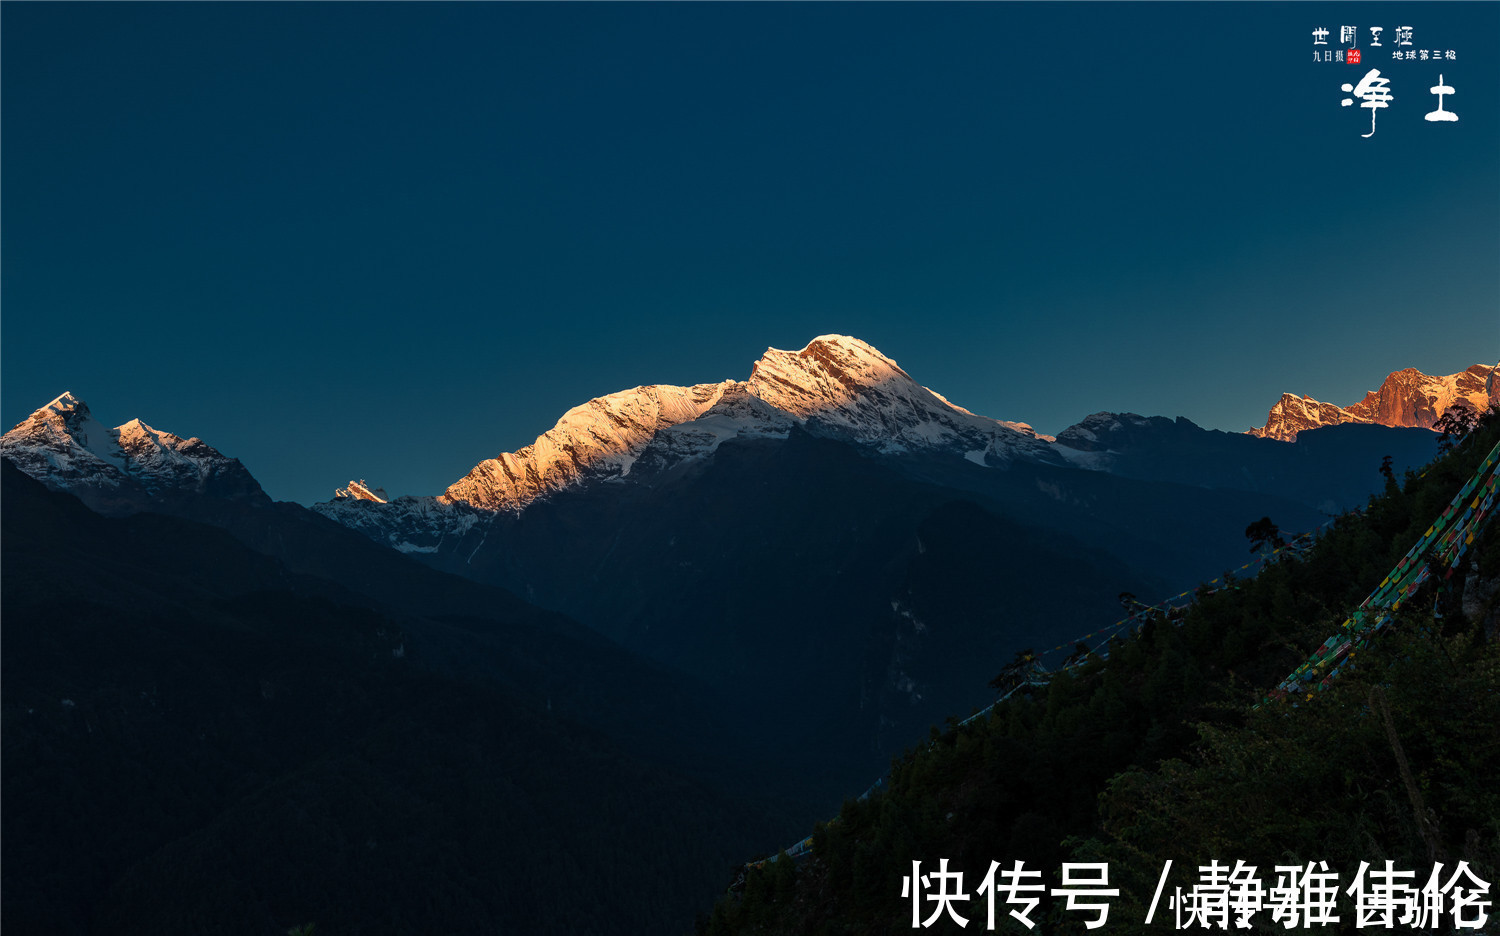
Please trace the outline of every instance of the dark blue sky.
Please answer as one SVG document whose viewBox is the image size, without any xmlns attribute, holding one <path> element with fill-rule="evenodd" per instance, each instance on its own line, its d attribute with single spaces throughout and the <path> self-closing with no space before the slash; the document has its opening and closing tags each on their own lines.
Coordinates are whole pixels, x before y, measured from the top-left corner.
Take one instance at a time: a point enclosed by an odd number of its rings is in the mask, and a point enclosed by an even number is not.
<svg viewBox="0 0 1500 936">
<path fill-rule="evenodd" d="M 919 380 L 974 411 L 1055 432 L 1099 409 L 1186 416 L 1209 428 L 1246 429 L 1286 390 L 1348 405 L 1399 366 L 1446 374 L 1500 356 L 1500 4 L 382 4 L 6 3 L 0 10 L 0 116 L 3 121 L 0 417 L 8 427 L 67 388 L 112 426 L 135 417 L 240 457 L 274 497 L 310 502 L 357 476 L 399 493 L 437 493 L 483 458 L 527 444 L 572 405 L 631 385 L 742 379 L 765 347 L 799 348 L 818 333 L 852 333 L 883 349 Z M 1389 78 L 1393 99 L 1367 140 L 1370 110 L 1338 104 L 1370 66 Z M 1314 28 L 1328 27 L 1333 51 L 1342 25 L 1356 25 L 1365 65 L 1312 62 Z M 1454 61 L 1391 61 L 1397 26 L 1412 26 L 1413 50 L 1454 50 Z M 1426 122 L 1439 72 L 1457 92 L 1444 103 L 1458 123 Z M 1369 26 L 1384 26 L 1382 50 L 1368 48 Z"/>
</svg>

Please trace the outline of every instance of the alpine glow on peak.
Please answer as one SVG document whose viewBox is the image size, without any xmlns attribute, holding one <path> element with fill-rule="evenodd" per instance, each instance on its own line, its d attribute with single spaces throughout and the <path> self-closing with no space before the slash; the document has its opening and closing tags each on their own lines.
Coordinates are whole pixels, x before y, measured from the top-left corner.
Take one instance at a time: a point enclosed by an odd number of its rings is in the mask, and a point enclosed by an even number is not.
<svg viewBox="0 0 1500 936">
<path fill-rule="evenodd" d="M 436 499 L 439 504 L 489 511 L 519 511 L 537 499 L 581 483 L 624 479 L 642 457 L 659 464 L 706 456 L 728 438 L 784 437 L 791 427 L 867 446 L 887 455 L 916 450 L 946 449 L 980 464 L 1002 464 L 1016 457 L 1056 462 L 1047 442 L 1024 423 L 1005 422 L 973 414 L 917 383 L 896 362 L 862 340 L 844 335 L 821 335 L 797 352 L 768 348 L 745 381 L 728 380 L 691 386 L 649 385 L 609 394 L 568 410 L 553 428 L 524 448 L 483 461 Z M 327 509 L 362 496 L 348 487 Z"/>
<path fill-rule="evenodd" d="M 1432 377 L 1414 368 L 1407 368 L 1388 374 L 1378 390 L 1369 391 L 1359 403 L 1345 407 L 1287 393 L 1270 409 L 1265 426 L 1249 430 L 1250 435 L 1292 441 L 1302 431 L 1321 426 L 1356 423 L 1431 429 L 1450 408 L 1461 405 L 1479 413 L 1500 402 L 1500 365 L 1477 364 L 1455 374 Z"/>
</svg>

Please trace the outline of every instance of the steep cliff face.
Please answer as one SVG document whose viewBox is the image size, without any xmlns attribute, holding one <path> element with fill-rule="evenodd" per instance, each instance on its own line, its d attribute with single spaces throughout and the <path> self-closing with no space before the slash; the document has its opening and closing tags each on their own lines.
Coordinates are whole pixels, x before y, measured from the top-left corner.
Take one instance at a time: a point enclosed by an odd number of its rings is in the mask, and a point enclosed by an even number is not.
<svg viewBox="0 0 1500 936">
<path fill-rule="evenodd" d="M 1371 422 L 1367 419 L 1356 419 L 1345 409 L 1334 404 L 1321 402 L 1308 397 L 1300 397 L 1287 392 L 1269 411 L 1266 424 L 1263 428 L 1249 430 L 1250 435 L 1284 441 L 1293 441 L 1299 432 L 1309 429 L 1352 422 Z"/>
<path fill-rule="evenodd" d="M 1371 391 L 1358 403 L 1344 407 L 1286 393 L 1271 409 L 1264 427 L 1248 430 L 1251 435 L 1291 442 L 1301 430 L 1353 422 L 1399 427 L 1432 428 L 1447 411 L 1455 406 L 1465 406 L 1481 412 L 1500 402 L 1500 365 L 1475 365 L 1460 373 L 1443 376 L 1429 376 L 1411 367 L 1389 374 L 1378 390 Z"/>
<path fill-rule="evenodd" d="M 1460 373 L 1432 378 L 1410 367 L 1390 374 L 1378 390 L 1369 392 L 1363 400 L 1348 409 L 1353 417 L 1385 425 L 1431 428 L 1446 411 L 1456 405 L 1466 405 L 1481 412 L 1498 399 L 1493 396 L 1496 371 L 1500 366 L 1476 365 Z"/>
</svg>

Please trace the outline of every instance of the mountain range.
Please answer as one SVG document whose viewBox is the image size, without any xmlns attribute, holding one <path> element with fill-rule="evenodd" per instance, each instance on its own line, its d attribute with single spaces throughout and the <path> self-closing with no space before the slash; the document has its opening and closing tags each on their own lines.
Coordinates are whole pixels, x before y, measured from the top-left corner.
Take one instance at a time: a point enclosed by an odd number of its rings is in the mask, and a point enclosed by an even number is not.
<svg viewBox="0 0 1500 936">
<path fill-rule="evenodd" d="M 1346 408 L 1287 393 L 1271 408 L 1264 427 L 1249 429 L 1250 435 L 1292 442 L 1302 431 L 1323 426 L 1358 423 L 1408 427 L 1433 428 L 1446 412 L 1457 405 L 1479 414 L 1500 403 L 1500 366 L 1475 365 L 1454 375 L 1429 376 L 1413 368 L 1402 369 L 1387 376 L 1378 390 L 1368 392 L 1362 400 Z"/>
<path fill-rule="evenodd" d="M 753 366 L 749 380 L 687 386 L 647 385 L 597 398 L 566 412 L 556 426 L 519 451 L 484 460 L 439 496 L 385 499 L 360 481 L 339 490 L 334 500 L 313 508 L 405 552 L 427 552 L 438 548 L 430 539 L 465 535 L 475 524 L 474 511 L 519 513 L 534 501 L 574 487 L 627 480 L 633 473 L 658 475 L 681 464 L 710 457 L 726 440 L 785 439 L 794 427 L 886 455 L 915 451 L 956 453 L 978 464 L 1002 465 L 1018 458 L 1056 464 L 1062 460 L 1029 425 L 977 416 L 918 384 L 893 361 L 859 339 L 832 335 L 817 337 L 798 353 L 771 349 Z M 389 504 L 374 515 L 362 509 L 343 510 L 352 501 Z"/>
<path fill-rule="evenodd" d="M 314 509 L 369 534 L 375 532 L 364 513 L 343 511 L 351 501 L 387 505 L 382 517 L 415 511 L 431 529 L 462 534 L 475 523 L 471 516 L 449 517 L 451 509 L 518 513 L 534 502 L 574 487 L 627 480 L 633 471 L 660 473 L 686 461 L 710 457 L 725 440 L 785 439 L 794 427 L 819 437 L 850 443 L 874 454 L 944 453 L 984 466 L 1002 466 L 1018 461 L 1116 471 L 1121 458 L 1144 445 L 1143 426 L 1158 435 L 1198 429 L 1180 417 L 1170 431 L 1162 418 L 1099 412 L 1053 437 L 1038 434 L 1028 424 L 980 417 L 916 382 L 892 360 L 858 338 L 824 334 L 796 352 L 770 349 L 753 365 L 749 379 L 682 387 L 652 384 L 599 397 L 566 412 L 554 427 L 523 449 L 484 460 L 438 496 L 395 498 L 362 480 L 352 481 Z M 246 467 L 197 438 L 184 439 L 135 419 L 112 429 L 95 420 L 85 403 L 66 392 L 8 431 L 0 442 L 0 454 L 51 486 L 73 490 L 104 512 L 127 512 L 143 503 L 189 494 L 253 502 L 268 500 Z M 1429 429 L 1455 404 L 1480 412 L 1500 403 L 1500 366 L 1476 365 L 1456 374 L 1433 377 L 1409 368 L 1392 373 L 1359 403 L 1344 408 L 1287 393 L 1270 409 L 1265 426 L 1247 431 L 1250 436 L 1293 442 L 1304 430 L 1351 423 Z M 384 540 L 402 552 L 426 552 L 432 548 L 385 535 Z"/>
<path fill-rule="evenodd" d="M 994 662 L 1030 645 L 1062 642 L 1114 614 L 1117 593 L 1167 594 L 1234 568 L 1248 559 L 1242 531 L 1249 521 L 1268 515 L 1288 529 L 1311 529 L 1378 490 L 1380 458 L 1391 454 L 1398 470 L 1429 460 L 1436 438 L 1430 430 L 1367 424 L 1304 428 L 1294 442 L 1203 429 L 1186 420 L 1099 412 L 1051 438 L 1025 424 L 976 415 L 917 382 L 893 360 L 857 338 L 824 334 L 798 351 L 767 350 L 743 381 L 633 388 L 576 406 L 530 446 L 483 461 L 439 495 L 389 498 L 377 485 L 353 480 L 311 511 L 269 501 L 244 466 L 206 444 L 153 429 L 137 420 L 109 430 L 69 393 L 46 405 L 0 440 L 0 452 L 26 472 L 112 516 L 151 510 L 216 524 L 299 572 L 329 576 L 358 591 L 408 602 L 413 572 L 385 568 L 402 552 L 422 565 L 521 597 L 514 605 L 560 612 L 633 652 L 739 700 L 786 686 L 761 705 L 801 726 L 794 748 L 827 754 L 829 790 L 883 758 L 930 722 L 967 707 Z M 1389 379 L 1371 418 L 1441 411 L 1478 379 L 1476 367 L 1453 379 Z M 356 531 L 390 557 L 377 561 L 352 546 L 337 530 Z M 1451 385 L 1455 393 L 1433 403 L 1430 388 Z"/>
<path fill-rule="evenodd" d="M 797 352 L 769 349 L 752 367 L 749 379 L 684 387 L 647 385 L 597 398 L 567 412 L 554 427 L 529 446 L 485 460 L 438 496 L 389 498 L 361 481 L 353 481 L 313 509 L 396 549 L 416 554 L 446 550 L 498 513 L 520 513 L 535 500 L 578 487 L 653 478 L 678 465 L 708 458 L 727 440 L 785 439 L 793 426 L 817 437 L 847 442 L 869 455 L 961 458 L 981 466 L 1002 468 L 1016 462 L 1074 466 L 1139 477 L 1142 470 L 1193 485 L 1261 490 L 1307 478 L 1304 464 L 1291 471 L 1252 472 L 1249 464 L 1285 459 L 1285 451 L 1230 442 L 1181 418 L 1168 430 L 1161 418 L 1100 412 L 1052 437 L 1037 434 L 1028 424 L 976 416 L 912 379 L 898 364 L 858 338 L 825 334 Z M 1339 411 L 1288 394 L 1270 410 L 1267 427 L 1247 434 L 1292 442 L 1303 429 L 1348 423 L 1429 428 L 1456 401 L 1483 410 L 1500 397 L 1494 367 L 1477 365 L 1455 376 L 1432 378 L 1410 369 L 1393 374 L 1358 407 Z M 1217 447 L 1218 469 L 1203 463 L 1183 471 L 1183 433 L 1198 436 L 1189 448 Z M 1305 489 L 1295 498 L 1330 513 L 1354 505 L 1359 499 L 1316 497 Z M 1173 458 L 1161 458 L 1163 445 L 1175 449 Z"/>
<path fill-rule="evenodd" d="M 0 438 L 6 474 L 6 719 L 90 692 L 84 734 L 108 724 L 110 751 L 150 750 L 152 737 L 190 737 L 196 722 L 147 719 L 110 693 L 153 693 L 175 640 L 192 645 L 196 662 L 171 676 L 194 686 L 173 711 L 250 711 L 235 692 L 185 673 L 234 674 L 233 647 L 299 647 L 310 663 L 243 673 L 271 702 L 333 667 L 346 695 L 316 696 L 328 716 L 297 737 L 309 752 L 357 722 L 381 726 L 339 782 L 388 791 L 367 802 L 400 802 L 411 782 L 368 762 L 368 747 L 427 732 L 427 754 L 444 759 L 466 742 L 445 724 L 410 724 L 373 700 L 417 671 L 446 713 L 480 705 L 511 713 L 475 731 L 598 737 L 545 750 L 530 779 L 484 767 L 471 781 L 590 790 L 590 770 L 624 771 L 650 791 L 697 783 L 693 809 L 713 813 L 717 796 L 740 797 L 746 807 L 715 841 L 760 850 L 861 786 L 929 725 L 985 702 L 984 683 L 1020 650 L 1068 646 L 1119 617 L 1121 592 L 1158 599 L 1247 562 L 1246 524 L 1268 515 L 1286 530 L 1311 530 L 1379 490 L 1384 455 L 1398 472 L 1428 462 L 1438 441 L 1429 425 L 1460 399 L 1478 407 L 1477 380 L 1492 394 L 1495 368 L 1474 367 L 1453 378 L 1388 378 L 1379 405 L 1280 437 L 1204 430 L 1185 419 L 1097 412 L 1053 437 L 966 410 L 920 384 L 891 359 L 859 339 L 825 334 L 798 351 L 767 350 L 743 381 L 633 388 L 576 406 L 530 446 L 483 461 L 437 496 L 391 498 L 377 484 L 353 480 L 313 508 L 270 500 L 245 465 L 206 444 L 132 421 L 111 429 L 66 392 Z M 164 839 L 130 839 L 98 873 L 80 933 L 171 879 L 184 855 L 208 854 L 225 839 L 188 823 L 171 833 L 196 843 L 179 855 Z M 243 831 L 249 818 L 287 805 L 232 785 L 233 761 L 296 788 L 309 762 L 258 758 L 229 746 L 189 772 L 225 795 L 200 802 L 197 816 Z M 7 913 L 45 913 L 13 892 L 71 901 L 43 828 L 7 835 Z M 53 717 L 7 734 L 7 761 L 31 797 L 45 795 L 49 744 L 88 761 L 78 719 Z M 44 857 L 52 885 L 12 878 L 19 847 Z M 284 711 L 255 731 L 290 731 Z M 161 778 L 141 768 L 137 800 Z M 338 669 L 374 653 L 377 669 Z M 563 851 L 591 834 L 573 825 Z M 465 914 L 490 900 L 464 893 Z M 518 861 L 510 845 L 485 861 Z M 57 815 L 75 807 L 60 790 Z M 52 637 L 47 620 L 71 621 Z"/>
<path fill-rule="evenodd" d="M 199 495 L 266 505 L 271 501 L 238 459 L 228 458 L 198 438 L 183 439 L 171 433 L 158 431 L 136 418 L 112 429 L 95 419 L 86 404 L 67 391 L 35 412 L 0 438 L 0 453 L 24 472 L 54 488 L 72 490 L 103 513 L 129 512 L 146 504 Z"/>
</svg>

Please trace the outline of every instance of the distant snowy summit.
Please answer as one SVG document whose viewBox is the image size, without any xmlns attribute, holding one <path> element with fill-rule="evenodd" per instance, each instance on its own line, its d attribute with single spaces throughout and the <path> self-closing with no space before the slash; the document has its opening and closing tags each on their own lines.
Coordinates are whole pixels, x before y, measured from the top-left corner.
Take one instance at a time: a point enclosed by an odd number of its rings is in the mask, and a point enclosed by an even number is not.
<svg viewBox="0 0 1500 936">
<path fill-rule="evenodd" d="M 1347 408 L 1287 393 L 1270 409 L 1265 427 L 1250 429 L 1248 434 L 1291 442 L 1303 430 L 1347 423 L 1367 423 L 1395 427 L 1432 428 L 1447 411 L 1455 406 L 1467 406 L 1479 413 L 1500 402 L 1500 365 L 1475 365 L 1459 373 L 1445 376 L 1429 376 L 1411 367 L 1390 374 L 1378 390 L 1370 391 L 1363 400 Z"/>
<path fill-rule="evenodd" d="M 111 429 L 94 418 L 85 402 L 66 392 L 36 411 L 0 438 L 0 455 L 10 459 L 25 473 L 55 489 L 68 490 L 103 512 L 137 509 L 143 499 L 181 494 L 205 494 L 233 499 L 269 501 L 260 486 L 238 460 L 226 456 L 197 438 L 184 439 L 169 432 L 157 430 L 136 418 Z"/>
<path fill-rule="evenodd" d="M 897 363 L 858 338 L 824 334 L 799 351 L 768 349 L 752 368 L 749 380 L 683 386 L 647 385 L 597 398 L 566 412 L 555 426 L 527 447 L 483 461 L 436 498 L 398 498 L 390 504 L 396 511 L 419 512 L 428 526 L 456 508 L 489 512 L 519 512 L 532 502 L 576 485 L 623 480 L 644 467 L 662 471 L 686 460 L 708 456 L 729 439 L 786 438 L 792 427 L 863 446 L 882 454 L 945 451 L 983 465 L 1001 465 L 1016 459 L 1059 462 L 1047 439 L 1025 424 L 979 417 L 915 382 Z M 371 525 L 369 488 L 355 481 L 315 509 L 359 529 Z M 405 543 L 408 552 L 427 548 Z"/>
<path fill-rule="evenodd" d="M 377 487 L 370 487 L 365 480 L 350 481 L 348 487 L 335 490 L 335 499 L 349 499 L 364 500 L 379 503 L 387 503 L 389 499 L 385 489 Z"/>
</svg>

